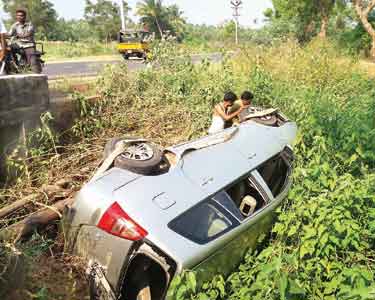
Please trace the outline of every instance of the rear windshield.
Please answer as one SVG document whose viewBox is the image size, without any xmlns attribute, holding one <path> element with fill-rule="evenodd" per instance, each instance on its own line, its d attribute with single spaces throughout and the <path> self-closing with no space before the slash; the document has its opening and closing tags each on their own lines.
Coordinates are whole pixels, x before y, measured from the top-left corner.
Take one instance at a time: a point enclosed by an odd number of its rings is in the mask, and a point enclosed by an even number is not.
<svg viewBox="0 0 375 300">
<path fill-rule="evenodd" d="M 275 157 L 268 161 L 258 168 L 258 171 L 270 189 L 274 197 L 276 197 L 282 192 L 290 172 L 290 168 L 280 155 Z"/>
<path fill-rule="evenodd" d="M 238 221 L 221 207 L 219 204 L 212 200 L 208 200 L 199 204 L 178 217 L 168 224 L 168 227 L 177 233 L 199 244 L 204 244 L 213 240 L 226 233 L 234 227 L 238 225 Z"/>
</svg>

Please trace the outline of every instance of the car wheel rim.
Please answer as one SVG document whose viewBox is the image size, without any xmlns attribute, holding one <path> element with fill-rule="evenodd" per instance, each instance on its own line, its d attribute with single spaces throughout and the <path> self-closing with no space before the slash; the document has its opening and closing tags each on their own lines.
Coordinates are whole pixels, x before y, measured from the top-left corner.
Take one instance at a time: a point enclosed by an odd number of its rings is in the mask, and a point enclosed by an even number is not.
<svg viewBox="0 0 375 300">
<path fill-rule="evenodd" d="M 131 145 L 120 155 L 123 157 L 127 159 L 139 161 L 143 161 L 148 160 L 152 158 L 154 154 L 153 150 L 149 144 L 145 143 L 136 143 Z"/>
</svg>

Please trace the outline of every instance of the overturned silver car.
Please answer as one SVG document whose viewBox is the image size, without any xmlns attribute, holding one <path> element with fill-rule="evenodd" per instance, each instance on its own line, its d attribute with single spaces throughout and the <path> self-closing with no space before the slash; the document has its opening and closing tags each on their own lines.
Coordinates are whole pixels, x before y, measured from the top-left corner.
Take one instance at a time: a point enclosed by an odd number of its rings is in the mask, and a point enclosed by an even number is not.
<svg viewBox="0 0 375 300">
<path fill-rule="evenodd" d="M 152 300 L 166 299 L 171 280 L 185 269 L 196 271 L 198 280 L 202 283 L 217 274 L 228 275 L 241 261 L 247 250 L 255 247 L 258 236 L 269 231 L 272 225 L 274 211 L 287 195 L 290 184 L 293 156 L 291 145 L 296 135 L 297 125 L 276 111 L 269 111 L 264 115 L 252 111 L 253 117 L 244 117 L 240 125 L 200 139 L 163 150 L 149 142 L 139 139 L 112 139 L 106 146 L 105 157 L 109 164 L 80 191 L 73 206 L 65 211 L 65 226 L 68 250 L 82 257 L 87 261 L 92 299 Z M 121 151 L 116 153 L 118 143 L 123 143 Z"/>
</svg>

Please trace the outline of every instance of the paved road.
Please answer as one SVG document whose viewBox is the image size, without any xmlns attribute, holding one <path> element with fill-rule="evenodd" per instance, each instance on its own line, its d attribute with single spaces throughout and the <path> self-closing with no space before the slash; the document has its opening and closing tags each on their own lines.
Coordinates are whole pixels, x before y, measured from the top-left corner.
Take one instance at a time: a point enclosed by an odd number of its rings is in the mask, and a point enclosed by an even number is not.
<svg viewBox="0 0 375 300">
<path fill-rule="evenodd" d="M 48 61 L 43 71 L 44 74 L 48 75 L 49 79 L 56 79 L 61 77 L 65 77 L 94 76 L 103 69 L 105 65 L 110 64 L 118 64 L 124 61 L 119 59 L 120 60 L 107 61 L 103 62 L 97 61 L 98 62 L 92 61 L 66 62 L 48 64 Z M 207 57 L 213 62 L 217 62 L 221 60 L 221 53 L 213 53 L 215 54 L 203 55 L 193 55 L 192 58 L 193 63 L 197 63 L 201 62 L 203 58 Z M 143 68 L 146 66 L 142 60 L 130 60 L 126 62 L 128 66 L 129 70 L 138 70 Z"/>
</svg>

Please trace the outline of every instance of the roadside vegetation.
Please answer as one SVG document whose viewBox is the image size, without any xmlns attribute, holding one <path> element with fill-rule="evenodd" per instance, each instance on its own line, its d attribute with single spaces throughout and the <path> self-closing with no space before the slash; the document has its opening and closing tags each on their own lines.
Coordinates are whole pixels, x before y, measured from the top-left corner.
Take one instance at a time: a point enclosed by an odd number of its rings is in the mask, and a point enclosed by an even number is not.
<svg viewBox="0 0 375 300">
<path fill-rule="evenodd" d="M 154 50 L 157 68 L 148 68 L 138 73 L 129 73 L 125 65 L 108 66 L 95 85 L 99 100 L 89 103 L 84 94 L 73 94 L 79 112 L 71 129 L 59 135 L 53 132 L 54 120 L 48 116 L 44 116 L 42 129 L 29 138 L 29 158 L 25 160 L 10 159 L 10 166 L 18 172 L 18 182 L 9 183 L 1 192 L 1 207 L 33 193 L 37 193 L 65 178 L 70 177 L 69 193 L 52 197 L 43 197 L 1 220 L 2 229 L 16 223 L 31 213 L 64 197 L 71 197 L 90 176 L 100 162 L 104 145 L 108 137 L 127 135 L 147 137 L 164 146 L 187 140 L 204 134 L 209 124 L 212 106 L 221 99 L 224 91 L 231 89 L 239 93 L 246 88 L 255 92 L 255 105 L 277 107 L 298 123 L 299 133 L 295 147 L 296 157 L 293 187 L 286 202 L 277 212 L 277 221 L 270 236 L 263 236 L 257 250 L 247 254 L 239 268 L 227 279 L 219 275 L 202 287 L 198 287 L 193 273 L 187 273 L 182 280 L 178 279 L 173 284 L 173 299 L 372 299 L 375 291 L 374 281 L 375 239 L 375 120 L 375 84 L 352 57 L 340 55 L 334 45 L 318 38 L 304 47 L 291 40 L 269 46 L 244 47 L 234 57 L 226 56 L 220 64 L 213 64 L 207 61 L 195 66 L 188 57 L 184 58 L 185 50 L 172 43 L 163 43 Z M 8 240 L 3 244 L 2 257 L 9 257 L 10 253 L 23 253 L 27 267 L 25 284 L 20 289 L 21 293 L 32 294 L 34 299 L 82 299 L 87 292 L 79 261 L 63 254 L 63 233 L 56 234 L 56 223 L 32 236 L 26 244 Z M 61 263 L 68 272 L 56 275 L 52 270 Z M 56 280 L 71 288 L 64 291 L 55 288 Z M 11 260 L 3 260 L 2 265 L 7 266 Z M 47 275 L 46 280 L 40 276 L 40 272 Z"/>
<path fill-rule="evenodd" d="M 76 42 L 68 42 L 51 41 L 49 42 L 43 42 L 44 50 L 46 54 L 43 58 L 48 62 L 54 61 L 65 60 L 78 60 L 84 58 L 95 57 L 99 57 L 99 59 L 104 60 L 105 57 L 112 57 L 118 54 L 116 47 L 116 43 L 112 42 L 107 44 L 96 41 Z"/>
</svg>

